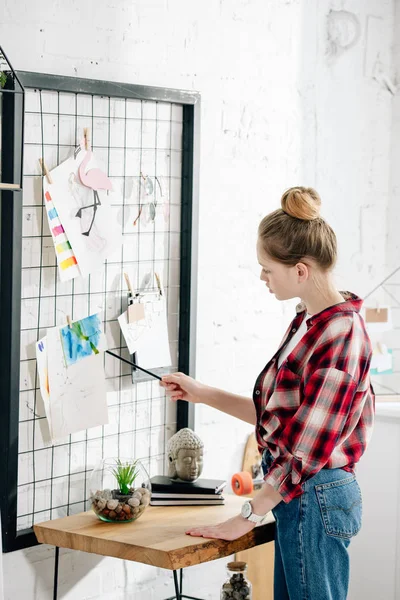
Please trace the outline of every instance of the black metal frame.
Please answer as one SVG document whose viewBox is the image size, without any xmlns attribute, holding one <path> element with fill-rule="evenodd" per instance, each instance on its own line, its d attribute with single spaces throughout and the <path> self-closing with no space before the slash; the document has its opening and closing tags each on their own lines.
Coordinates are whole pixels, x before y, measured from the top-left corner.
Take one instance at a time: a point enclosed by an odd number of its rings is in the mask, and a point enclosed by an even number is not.
<svg viewBox="0 0 400 600">
<path fill-rule="evenodd" d="M 2 143 L 1 147 L 2 151 L 2 175 L 0 179 L 0 184 L 13 184 L 19 187 L 13 191 L 21 191 L 23 186 L 23 167 L 24 133 L 25 91 L 20 79 L 12 66 L 3 49 L 0 46 L 0 54 L 7 63 L 9 68 L 6 72 L 7 76 L 7 80 L 4 87 L 0 91 L 2 98 L 3 104 L 8 115 L 8 120 L 2 123 Z"/>
<path fill-rule="evenodd" d="M 20 342 L 22 209 L 22 194 L 2 189 L 0 209 L 0 266 L 1 280 L 0 303 L 0 335 L 5 349 L 0 364 L 1 396 L 0 404 L 2 417 L 0 421 L 0 507 L 2 518 L 3 551 L 8 552 L 36 545 L 37 541 L 32 529 L 17 531 L 18 428 L 19 420 L 19 376 Z M 199 148 L 200 95 L 194 92 L 105 81 L 69 77 L 19 71 L 18 77 L 24 87 L 36 89 L 178 103 L 183 105 L 183 133 L 181 217 L 180 306 L 179 331 L 179 370 L 194 376 L 196 333 L 196 281 L 192 281 L 192 277 L 197 271 Z M 14 142 L 19 129 L 7 127 L 11 116 L 9 102 L 2 103 L 2 148 L 12 148 L 3 164 L 3 177 L 7 178 L 19 166 L 21 157 Z M 178 401 L 177 412 L 177 428 L 194 427 L 194 406 Z M 18 126 L 23 129 L 22 120 Z"/>
</svg>

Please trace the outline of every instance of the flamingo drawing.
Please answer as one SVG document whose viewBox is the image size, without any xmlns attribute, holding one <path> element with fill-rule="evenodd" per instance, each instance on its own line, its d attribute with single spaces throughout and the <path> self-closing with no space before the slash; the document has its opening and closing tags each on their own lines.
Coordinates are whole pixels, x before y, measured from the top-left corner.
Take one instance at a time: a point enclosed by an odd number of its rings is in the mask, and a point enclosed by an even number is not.
<svg viewBox="0 0 400 600">
<path fill-rule="evenodd" d="M 100 199 L 98 194 L 98 190 L 112 190 L 112 184 L 110 180 L 104 172 L 97 168 L 93 168 L 86 171 L 86 167 L 92 157 L 93 154 L 91 150 L 87 150 L 84 158 L 79 167 L 79 175 L 82 185 L 93 190 L 94 199 L 94 203 L 79 209 L 75 216 L 81 219 L 82 215 L 82 211 L 86 209 L 93 208 L 93 214 L 91 223 L 89 228 L 86 232 L 82 232 L 82 235 L 89 236 L 91 230 L 94 222 L 98 206 L 101 205 Z"/>
</svg>

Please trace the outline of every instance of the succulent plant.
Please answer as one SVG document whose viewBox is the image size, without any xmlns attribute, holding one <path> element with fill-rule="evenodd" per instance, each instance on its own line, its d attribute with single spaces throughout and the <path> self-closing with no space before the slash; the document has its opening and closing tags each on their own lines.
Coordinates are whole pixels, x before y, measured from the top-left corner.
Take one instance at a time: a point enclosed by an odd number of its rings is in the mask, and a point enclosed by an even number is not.
<svg viewBox="0 0 400 600">
<path fill-rule="evenodd" d="M 117 481 L 119 489 L 122 494 L 129 494 L 132 486 L 139 472 L 137 465 L 138 461 L 126 462 L 122 462 L 119 458 L 117 461 L 117 466 L 112 471 Z"/>
</svg>

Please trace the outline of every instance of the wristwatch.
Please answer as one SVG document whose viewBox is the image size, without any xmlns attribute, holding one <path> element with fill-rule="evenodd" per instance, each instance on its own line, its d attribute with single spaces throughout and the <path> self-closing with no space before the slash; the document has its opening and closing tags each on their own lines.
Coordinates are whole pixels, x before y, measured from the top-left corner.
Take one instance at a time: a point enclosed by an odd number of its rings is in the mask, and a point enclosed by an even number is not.
<svg viewBox="0 0 400 600">
<path fill-rule="evenodd" d="M 246 519 L 252 522 L 257 524 L 261 524 L 263 521 L 266 515 L 262 515 L 262 516 L 254 514 L 252 509 L 252 505 L 250 500 L 248 500 L 242 505 L 241 512 L 241 516 Z"/>
</svg>

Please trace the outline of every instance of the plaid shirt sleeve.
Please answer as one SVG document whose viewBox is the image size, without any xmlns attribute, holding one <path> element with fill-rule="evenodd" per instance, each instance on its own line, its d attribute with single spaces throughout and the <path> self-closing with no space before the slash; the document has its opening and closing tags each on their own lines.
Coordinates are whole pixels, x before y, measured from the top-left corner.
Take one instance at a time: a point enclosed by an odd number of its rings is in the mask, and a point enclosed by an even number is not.
<svg viewBox="0 0 400 600">
<path fill-rule="evenodd" d="M 349 349 L 345 335 L 342 339 L 330 340 L 331 353 L 323 352 L 316 353 L 319 358 L 314 358 L 301 383 L 301 401 L 299 407 L 281 433 L 279 439 L 280 455 L 273 462 L 269 471 L 264 478 L 265 482 L 273 486 L 282 496 L 285 503 L 302 494 L 302 483 L 320 471 L 327 461 L 338 443 L 351 411 L 356 408 L 358 383 L 347 371 L 336 368 L 339 356 L 343 356 L 344 346 Z M 358 357 L 352 356 L 353 361 Z M 359 357 L 364 364 L 363 358 Z"/>
</svg>

